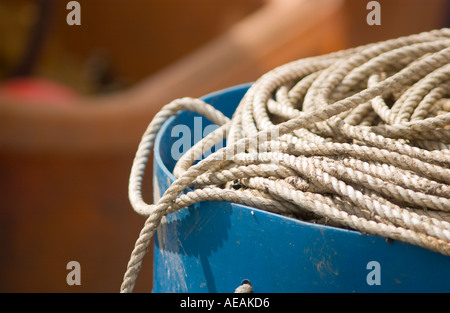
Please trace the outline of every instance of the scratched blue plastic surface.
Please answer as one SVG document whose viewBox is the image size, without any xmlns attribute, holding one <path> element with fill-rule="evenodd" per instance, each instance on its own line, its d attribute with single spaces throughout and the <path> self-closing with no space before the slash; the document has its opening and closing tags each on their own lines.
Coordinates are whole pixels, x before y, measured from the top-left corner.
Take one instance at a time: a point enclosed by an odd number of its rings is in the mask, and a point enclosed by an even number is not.
<svg viewBox="0 0 450 313">
<path fill-rule="evenodd" d="M 154 242 L 154 271 L 153 292 L 233 292 L 245 278 L 251 282 L 256 292 L 450 292 L 450 257 L 412 245 L 396 241 L 389 243 L 384 238 L 336 228 L 302 222 L 245 206 L 219 201 L 202 202 L 168 215 L 156 234 Z M 172 134 L 172 127 L 183 124 L 193 130 L 196 113 L 184 111 L 167 120 L 156 137 L 154 159 L 154 192 L 161 195 L 175 178 L 171 173 L 175 163 L 171 155 L 172 144 L 181 138 Z M 241 85 L 205 96 L 203 99 L 230 117 L 249 86 Z M 368 278 L 379 278 L 379 285 L 367 283 Z M 379 268 L 366 268 L 370 261 L 378 262 Z M 203 118 L 203 127 L 210 123 Z"/>
</svg>

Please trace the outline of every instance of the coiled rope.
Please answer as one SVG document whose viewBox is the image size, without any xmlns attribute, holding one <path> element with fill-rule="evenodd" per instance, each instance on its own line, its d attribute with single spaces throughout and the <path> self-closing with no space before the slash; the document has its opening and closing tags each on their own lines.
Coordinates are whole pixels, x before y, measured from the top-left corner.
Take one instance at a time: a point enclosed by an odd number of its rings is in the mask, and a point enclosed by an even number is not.
<svg viewBox="0 0 450 313">
<path fill-rule="evenodd" d="M 188 98 L 177 99 L 164 107 L 152 120 L 142 138 L 131 171 L 129 186 L 129 197 L 135 212 L 148 217 L 131 254 L 120 292 L 131 292 L 152 236 L 165 215 L 200 201 L 221 200 L 242 204 L 313 222 L 347 228 L 417 245 L 450 256 L 450 29 L 440 29 L 349 49 L 321 56 L 302 59 L 278 67 L 259 78 L 245 94 L 231 120 L 208 104 L 198 99 Z M 175 181 L 155 204 L 148 204 L 143 200 L 141 190 L 144 171 L 157 131 L 166 119 L 180 110 L 192 110 L 202 114 L 220 127 L 208 135 L 181 158 L 174 169 Z M 194 165 L 196 158 L 226 137 L 227 145 Z M 190 186 L 192 191 L 183 193 Z"/>
</svg>

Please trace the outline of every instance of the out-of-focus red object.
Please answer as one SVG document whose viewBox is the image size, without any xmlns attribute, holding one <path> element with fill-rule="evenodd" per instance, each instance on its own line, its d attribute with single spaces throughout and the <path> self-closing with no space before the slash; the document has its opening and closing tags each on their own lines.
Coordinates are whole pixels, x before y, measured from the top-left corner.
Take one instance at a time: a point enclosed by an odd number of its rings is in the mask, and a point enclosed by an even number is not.
<svg viewBox="0 0 450 313">
<path fill-rule="evenodd" d="M 0 95 L 29 104 L 41 104 L 62 106 L 73 105 L 78 97 L 77 92 L 71 88 L 61 83 L 51 80 L 43 78 L 26 77 L 15 78 L 4 81 L 0 83 Z"/>
</svg>

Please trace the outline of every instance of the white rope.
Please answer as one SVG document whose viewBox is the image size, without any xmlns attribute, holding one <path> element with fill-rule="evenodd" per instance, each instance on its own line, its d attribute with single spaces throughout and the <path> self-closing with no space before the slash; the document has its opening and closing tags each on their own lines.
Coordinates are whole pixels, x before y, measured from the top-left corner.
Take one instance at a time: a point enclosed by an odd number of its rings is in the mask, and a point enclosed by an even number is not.
<svg viewBox="0 0 450 313">
<path fill-rule="evenodd" d="M 303 59 L 278 67 L 259 78 L 246 93 L 231 120 L 201 100 L 189 98 L 178 99 L 167 105 L 155 116 L 142 138 L 131 171 L 129 186 L 129 197 L 134 210 L 147 218 L 130 258 L 120 292 L 132 291 L 150 241 L 163 216 L 199 201 L 220 200 L 243 204 L 301 219 L 360 231 L 417 245 L 446 255 L 450 255 L 450 59 L 450 29 L 440 29 L 350 49 L 322 56 Z M 144 171 L 156 133 L 167 118 L 180 110 L 192 110 L 204 115 L 220 127 L 197 144 L 180 159 L 174 169 L 175 181 L 155 204 L 148 204 L 143 200 L 141 190 Z M 227 145 L 193 166 L 194 161 L 226 136 Z M 189 186 L 193 191 L 182 193 Z"/>
<path fill-rule="evenodd" d="M 242 284 L 235 289 L 235 293 L 253 293 L 253 287 L 249 280 L 245 280 Z"/>
</svg>

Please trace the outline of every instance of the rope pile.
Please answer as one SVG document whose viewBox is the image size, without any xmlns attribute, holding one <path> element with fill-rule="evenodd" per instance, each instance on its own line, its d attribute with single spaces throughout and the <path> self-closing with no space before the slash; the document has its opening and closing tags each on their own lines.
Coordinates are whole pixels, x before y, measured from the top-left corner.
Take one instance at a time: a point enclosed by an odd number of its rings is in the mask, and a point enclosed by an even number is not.
<svg viewBox="0 0 450 313">
<path fill-rule="evenodd" d="M 128 196 L 135 211 L 147 218 L 130 258 L 120 292 L 131 292 L 152 236 L 165 215 L 200 201 L 211 200 L 223 200 L 246 205 L 308 221 L 351 229 L 417 245 L 450 256 L 450 29 L 440 29 L 349 49 L 321 56 L 302 59 L 278 67 L 259 78 L 248 90 L 231 119 L 199 99 L 187 98 L 178 99 L 165 106 L 154 118 L 142 138 L 131 171 Z M 180 110 L 195 110 L 220 126 L 197 144 L 179 160 L 173 172 L 177 179 L 155 204 L 148 204 L 143 200 L 141 190 L 145 166 L 158 129 L 166 119 Z M 227 145 L 194 165 L 194 160 L 226 137 Z"/>
</svg>

